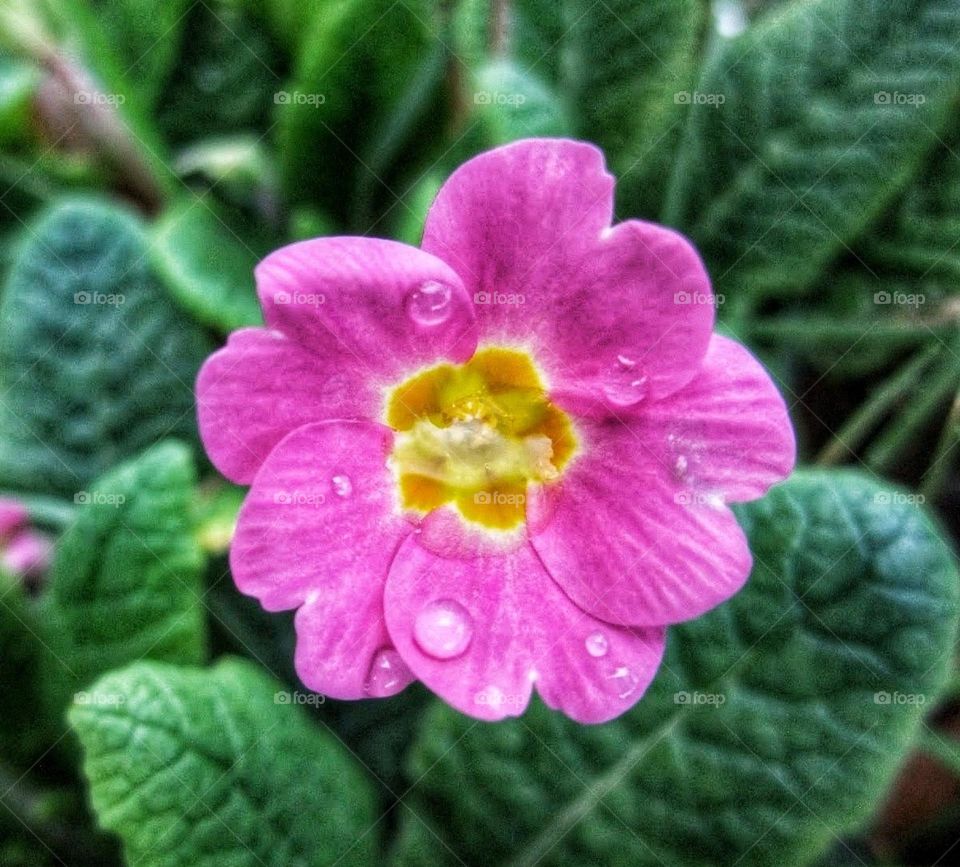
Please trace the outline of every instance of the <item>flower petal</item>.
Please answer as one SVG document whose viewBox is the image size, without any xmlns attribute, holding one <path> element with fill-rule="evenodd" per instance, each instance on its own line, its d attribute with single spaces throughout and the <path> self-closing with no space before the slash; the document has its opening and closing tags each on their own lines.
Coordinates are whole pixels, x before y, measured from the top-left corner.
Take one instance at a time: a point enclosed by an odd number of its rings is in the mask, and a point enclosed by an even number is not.
<svg viewBox="0 0 960 867">
<path fill-rule="evenodd" d="M 662 463 L 672 468 L 685 490 L 699 496 L 719 494 L 725 502 L 741 502 L 759 498 L 774 484 L 786 478 L 793 469 L 796 456 L 795 436 L 784 401 L 765 369 L 743 345 L 720 335 L 714 335 L 700 372 L 686 387 L 665 399 L 651 404 L 632 425 L 650 449 L 659 455 Z"/>
<path fill-rule="evenodd" d="M 697 495 L 686 489 L 636 429 L 619 420 L 581 420 L 578 426 L 583 450 L 558 484 L 528 491 L 528 522 L 534 530 L 530 540 L 549 572 L 572 599 L 590 613 L 608 622 L 646 626 L 664 625 L 694 618 L 732 596 L 745 582 L 752 564 L 749 548 L 734 515 L 717 495 Z"/>
<path fill-rule="evenodd" d="M 0 543 L 10 538 L 28 523 L 29 517 L 27 509 L 20 501 L 9 498 L 0 497 Z"/>
<path fill-rule="evenodd" d="M 548 705 L 583 723 L 598 723 L 617 717 L 640 699 L 658 668 L 664 647 L 663 629 L 629 629 L 602 623 L 575 606 L 546 573 L 529 544 L 523 544 L 507 553 L 470 559 L 442 557 L 424 547 L 417 536 L 405 540 L 393 562 L 384 598 L 389 632 L 401 656 L 417 677 L 452 706 L 472 716 L 491 721 L 522 714 L 535 687 Z"/>
<path fill-rule="evenodd" d="M 714 298 L 705 268 L 691 244 L 681 235 L 668 228 L 639 221 L 627 221 L 614 226 L 591 246 L 577 265 L 566 286 L 556 293 L 548 338 L 544 340 L 541 352 L 555 402 L 578 414 L 605 415 L 611 408 L 620 415 L 642 411 L 643 406 L 679 390 L 695 376 L 708 348 L 715 317 Z"/>
<path fill-rule="evenodd" d="M 382 384 L 390 384 L 401 375 L 441 360 L 466 361 L 476 348 L 476 329 L 473 307 L 456 273 L 441 260 L 416 248 L 392 241 L 363 237 L 329 237 L 291 244 L 269 255 L 256 268 L 257 287 L 267 325 L 280 330 L 308 348 L 323 347 L 336 348 L 344 365 L 355 367 Z"/>
<path fill-rule="evenodd" d="M 705 354 L 714 318 L 713 298 L 707 274 L 693 247 L 675 231 L 634 220 L 610 228 L 614 183 L 605 170 L 602 153 L 591 145 L 565 140 L 534 139 L 517 142 L 480 155 L 459 168 L 442 188 L 427 217 L 422 247 L 454 266 L 475 302 L 482 341 L 529 345 L 547 373 L 555 399 L 567 408 L 596 415 L 607 414 L 612 404 L 622 411 L 631 399 L 623 383 L 643 381 L 636 393 L 654 398 L 673 392 L 691 379 Z M 628 370 L 622 369 L 619 359 L 626 358 Z"/>
<path fill-rule="evenodd" d="M 257 474 L 239 515 L 237 530 L 229 557 L 236 586 L 244 593 L 257 597 L 268 611 L 303 606 L 296 618 L 299 639 L 296 655 L 297 670 L 306 685 L 324 694 L 341 698 L 362 698 L 376 653 L 391 644 L 383 622 L 383 589 L 391 560 L 402 538 L 412 530 L 410 525 L 396 510 L 392 479 L 385 465 L 392 439 L 389 429 L 367 422 L 334 421 L 302 426 L 287 437 L 270 453 Z"/>
<path fill-rule="evenodd" d="M 346 364 L 336 348 L 318 346 L 311 353 L 280 332 L 257 328 L 234 331 L 225 347 L 209 357 L 199 373 L 196 390 L 200 433 L 208 455 L 219 471 L 237 484 L 249 484 L 268 454 L 281 439 L 301 425 L 336 418 L 374 417 L 380 409 L 381 395 L 354 365 Z"/>
</svg>

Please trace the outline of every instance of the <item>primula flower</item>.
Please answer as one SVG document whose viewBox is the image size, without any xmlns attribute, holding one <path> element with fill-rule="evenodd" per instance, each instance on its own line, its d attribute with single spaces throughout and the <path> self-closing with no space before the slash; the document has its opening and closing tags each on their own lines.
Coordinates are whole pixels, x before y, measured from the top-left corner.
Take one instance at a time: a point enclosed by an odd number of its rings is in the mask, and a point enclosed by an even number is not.
<svg viewBox="0 0 960 867">
<path fill-rule="evenodd" d="M 39 580 L 49 567 L 52 551 L 52 546 L 48 538 L 37 531 L 31 526 L 27 509 L 19 500 L 0 497 L 0 568 L 33 584 Z"/>
<path fill-rule="evenodd" d="M 255 271 L 267 328 L 242 329 L 203 366 L 197 385 L 201 434 L 212 461 L 230 480 L 252 486 L 239 515 L 230 560 L 236 584 L 270 610 L 296 609 L 296 668 L 306 686 L 332 697 L 350 699 L 395 694 L 415 678 L 467 715 L 491 720 L 522 713 L 535 688 L 547 704 L 584 723 L 615 718 L 640 699 L 661 662 L 666 625 L 698 616 L 737 592 L 752 567 L 748 544 L 727 503 L 754 499 L 788 474 L 794 462 L 794 438 L 783 401 L 760 365 L 740 344 L 713 333 L 714 307 L 708 275 L 691 245 L 673 230 L 634 220 L 612 226 L 613 182 L 596 147 L 566 140 L 526 140 L 476 156 L 450 176 L 428 214 L 421 249 L 369 237 L 332 237 L 292 244 L 268 256 Z"/>
</svg>

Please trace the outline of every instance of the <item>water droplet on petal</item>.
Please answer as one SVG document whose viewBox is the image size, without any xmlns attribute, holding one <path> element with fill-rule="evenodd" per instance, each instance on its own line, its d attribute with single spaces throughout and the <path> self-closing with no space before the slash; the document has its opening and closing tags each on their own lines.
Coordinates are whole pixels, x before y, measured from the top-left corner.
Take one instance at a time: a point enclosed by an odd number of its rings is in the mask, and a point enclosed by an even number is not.
<svg viewBox="0 0 960 867">
<path fill-rule="evenodd" d="M 372 661 L 365 688 L 369 695 L 376 698 L 382 698 L 391 696 L 401 691 L 410 680 L 411 676 L 409 670 L 397 651 L 392 648 L 382 648 L 375 655 Z"/>
<path fill-rule="evenodd" d="M 331 480 L 332 486 L 336 495 L 340 497 L 345 498 L 351 494 L 353 489 L 351 480 L 345 475 L 335 475 Z"/>
<path fill-rule="evenodd" d="M 634 359 L 621 353 L 616 359 L 602 388 L 604 396 L 611 405 L 621 407 L 633 406 L 644 398 L 647 392 L 647 378 L 643 370 Z"/>
<path fill-rule="evenodd" d="M 449 659 L 460 655 L 465 651 L 471 640 L 473 627 L 470 615 L 460 603 L 449 599 L 444 599 L 431 602 L 422 608 L 416 617 L 413 630 L 415 639 L 420 648 L 429 655 L 439 659 Z"/>
<path fill-rule="evenodd" d="M 618 666 L 607 678 L 613 680 L 618 693 L 618 697 L 622 699 L 626 699 L 636 690 L 639 680 L 638 676 L 631 672 L 629 668 L 625 666 Z"/>
<path fill-rule="evenodd" d="M 598 658 L 605 656 L 608 650 L 609 646 L 608 640 L 603 633 L 597 632 L 588 636 L 585 641 L 586 650 L 591 657 Z"/>
<path fill-rule="evenodd" d="M 435 326 L 443 323 L 450 317 L 452 310 L 452 289 L 447 285 L 434 281 L 429 281 L 424 283 L 408 295 L 406 302 L 406 309 L 409 316 L 415 323 L 424 326 Z"/>
<path fill-rule="evenodd" d="M 688 469 L 688 461 L 686 457 L 680 454 L 675 461 L 675 474 L 678 478 L 682 478 L 686 473 Z"/>
</svg>

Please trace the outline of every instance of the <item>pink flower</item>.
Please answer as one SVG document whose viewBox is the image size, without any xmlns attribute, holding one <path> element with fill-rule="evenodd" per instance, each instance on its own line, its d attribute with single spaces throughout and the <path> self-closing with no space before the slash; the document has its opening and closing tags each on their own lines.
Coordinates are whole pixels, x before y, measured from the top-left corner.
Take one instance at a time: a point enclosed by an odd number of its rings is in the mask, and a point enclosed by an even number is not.
<svg viewBox="0 0 960 867">
<path fill-rule="evenodd" d="M 27 579 L 32 583 L 38 580 L 48 569 L 52 554 L 52 545 L 47 537 L 30 527 L 28 510 L 20 501 L 8 498 L 0 497 L 0 567 L 9 573 Z"/>
<path fill-rule="evenodd" d="M 298 608 L 296 667 L 306 685 L 335 699 L 392 695 L 417 678 L 461 712 L 490 720 L 521 714 L 535 688 L 547 704 L 582 722 L 601 722 L 619 715 L 640 698 L 659 667 L 667 625 L 696 617 L 738 592 L 752 567 L 748 545 L 727 503 L 755 499 L 792 470 L 796 445 L 784 403 L 759 363 L 738 342 L 713 334 L 714 302 L 705 268 L 687 240 L 667 228 L 634 220 L 612 226 L 613 182 L 596 147 L 565 140 L 524 140 L 466 162 L 444 185 L 429 213 L 421 249 L 367 237 L 333 237 L 292 244 L 266 257 L 255 272 L 267 327 L 240 330 L 203 367 L 197 385 L 201 434 L 211 459 L 229 479 L 252 486 L 240 514 L 230 558 L 236 585 L 271 610 Z"/>
</svg>

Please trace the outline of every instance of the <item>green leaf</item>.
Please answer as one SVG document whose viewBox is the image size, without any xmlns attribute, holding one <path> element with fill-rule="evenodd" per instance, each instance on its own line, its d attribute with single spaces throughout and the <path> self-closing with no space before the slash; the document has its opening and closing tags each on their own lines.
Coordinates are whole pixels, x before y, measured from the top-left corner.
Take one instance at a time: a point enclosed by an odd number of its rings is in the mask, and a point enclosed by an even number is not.
<svg viewBox="0 0 960 867">
<path fill-rule="evenodd" d="M 475 117 L 482 125 L 485 146 L 490 147 L 527 137 L 567 136 L 571 134 L 572 125 L 560 100 L 546 83 L 533 74 L 523 71 L 511 61 L 501 59 L 480 66 L 475 73 L 473 98 L 475 106 Z"/>
<path fill-rule="evenodd" d="M 158 274 L 178 303 L 201 323 L 224 333 L 249 325 L 262 325 L 262 319 L 254 285 L 253 270 L 259 257 L 221 221 L 208 203 L 198 200 L 179 203 L 164 214 L 153 228 L 153 242 L 150 247 L 152 262 Z"/>
<path fill-rule="evenodd" d="M 305 36 L 290 79 L 276 95 L 277 140 L 283 189 L 292 202 L 319 204 L 333 216 L 344 219 L 357 207 L 351 200 L 352 191 L 362 183 L 381 187 L 401 148 L 435 99 L 437 88 L 429 86 L 429 75 L 438 76 L 441 67 L 434 62 L 439 32 L 435 5 L 425 0 L 397 4 L 391 0 L 334 0 L 314 19 L 310 32 Z M 389 132 L 389 148 L 384 149 L 381 139 Z M 375 155 L 376 166 L 370 164 L 371 153 Z M 387 194 L 389 203 L 396 201 Z"/>
<path fill-rule="evenodd" d="M 396 863 L 541 864 L 574 863 L 794 865 L 808 862 L 840 833 L 862 821 L 881 796 L 944 679 L 957 627 L 958 577 L 952 555 L 922 511 L 903 492 L 850 472 L 801 472 L 756 503 L 737 508 L 754 552 L 754 570 L 744 591 L 701 619 L 670 629 L 666 659 L 647 696 L 629 714 L 602 726 L 582 727 L 538 704 L 519 720 L 495 724 L 477 723 L 439 705 L 433 709 L 409 765 L 409 779 L 417 782 L 406 802 L 417 816 L 406 816 Z M 424 819 L 442 843 L 419 826 Z"/>
<path fill-rule="evenodd" d="M 32 65 L 14 60 L 8 57 L 0 56 L 0 143 L 6 146 L 29 138 L 33 100 L 40 81 L 40 74 L 38 69 Z"/>
<path fill-rule="evenodd" d="M 213 348 L 207 336 L 168 300 L 149 270 L 147 243 L 139 222 L 121 208 L 94 200 L 80 200 L 59 204 L 32 224 L 9 274 L 0 309 L 0 488 L 72 495 L 118 461 L 137 453 L 165 435 L 195 439 L 193 384 L 198 367 Z"/>
<path fill-rule="evenodd" d="M 171 440 L 156 446 L 91 483 L 88 489 L 79 492 L 76 518 L 58 543 L 43 605 L 44 634 L 51 651 L 44 657 L 53 705 L 66 706 L 65 696 L 87 688 L 97 675 L 142 658 L 184 663 L 200 663 L 206 645 L 205 606 L 200 590 L 204 559 L 195 536 L 196 489 L 194 467 L 187 447 Z"/>
<path fill-rule="evenodd" d="M 895 5 L 877 0 L 802 0 L 764 18 L 738 38 L 722 43 L 696 89 L 680 158 L 675 165 L 664 220 L 690 233 L 710 267 L 720 291 L 788 294 L 812 288 L 828 264 L 861 234 L 916 174 L 945 125 L 960 84 L 960 53 L 951 49 L 960 39 L 960 7 L 951 0 L 906 0 Z"/>
<path fill-rule="evenodd" d="M 45 4 L 63 32 L 61 43 L 48 46 L 39 55 L 40 59 L 56 52 L 57 61 L 51 65 L 53 76 L 61 87 L 62 110 L 79 106 L 75 116 L 77 135 L 91 145 L 99 161 L 114 169 L 125 186 L 137 194 L 151 207 L 176 190 L 177 182 L 169 166 L 169 157 L 156 125 L 153 110 L 160 83 L 137 74 L 140 62 L 150 64 L 149 55 L 162 59 L 166 51 L 163 37 L 153 47 L 157 53 L 134 58 L 123 49 L 135 39 L 126 29 L 135 25 L 128 20 L 117 21 L 113 29 L 103 22 L 119 15 L 127 20 L 127 13 L 117 13 L 114 3 L 109 4 L 110 12 L 106 14 L 85 3 Z M 178 0 L 163 6 L 176 8 Z M 137 3 L 141 0 L 124 0 L 128 3 Z"/>
<path fill-rule="evenodd" d="M 150 0 L 93 0 L 89 4 L 106 43 L 117 52 L 119 60 L 124 69 L 124 76 L 143 93 L 145 105 L 151 107 L 156 105 L 178 53 L 191 0 L 166 0 L 160 4 Z"/>
<path fill-rule="evenodd" d="M 69 716 L 85 750 L 84 772 L 90 783 L 92 804 L 101 825 L 122 837 L 127 862 L 145 867 L 176 864 L 247 865 L 263 867 L 297 865 L 364 865 L 374 863 L 376 813 L 370 784 L 338 742 L 308 721 L 301 708 L 282 703 L 282 687 L 249 662 L 227 658 L 208 671 L 144 662 L 104 677 L 93 688 L 101 703 L 74 706 Z"/>
<path fill-rule="evenodd" d="M 865 236 L 858 248 L 858 253 L 867 263 L 859 263 L 863 270 L 887 274 L 893 271 L 912 284 L 914 294 L 922 292 L 927 303 L 960 292 L 960 250 L 956 244 L 960 233 L 960 219 L 956 204 L 960 199 L 960 159 L 957 155 L 960 144 L 960 128 L 955 124 L 914 184 L 910 186 L 889 214 Z"/>
<path fill-rule="evenodd" d="M 701 0 L 647 2 L 566 0 L 561 3 L 527 0 L 505 5 L 505 17 L 499 26 L 491 18 L 487 0 L 466 0 L 457 6 L 451 29 L 457 61 L 474 71 L 475 82 L 467 98 L 478 101 L 473 117 L 491 129 L 469 148 L 475 151 L 526 136 L 574 135 L 601 145 L 618 180 L 619 210 L 627 215 L 659 213 L 687 107 L 676 95 L 692 91 L 701 47 L 707 27 L 707 4 Z M 498 105 L 491 97 L 497 93 L 505 100 Z M 501 81 L 484 81 L 499 72 Z"/>
<path fill-rule="evenodd" d="M 268 118 L 273 107 L 273 95 L 279 89 L 284 71 L 278 49 L 268 35 L 232 3 L 221 0 L 193 4 L 186 18 L 183 42 L 184 46 L 159 107 L 158 124 L 167 138 L 177 144 L 186 144 L 207 136 L 255 131 L 265 133 L 269 126 Z"/>
<path fill-rule="evenodd" d="M 517 0 L 499 5 L 497 12 L 504 16 L 498 20 L 493 14 L 489 0 L 461 0 L 454 8 L 450 25 L 450 39 L 457 62 L 473 70 L 493 59 L 506 57 L 512 60 L 522 72 L 530 73 L 552 85 L 561 84 L 563 69 L 568 60 L 566 41 L 572 23 L 565 0 L 559 4 L 554 0 Z"/>
<path fill-rule="evenodd" d="M 662 206 L 666 187 L 689 102 L 684 98 L 694 91 L 703 41 L 709 20 L 708 5 L 702 0 L 655 0 L 639 3 L 628 0 L 564 0 L 564 12 L 571 29 L 565 35 L 566 54 L 564 91 L 579 113 L 578 135 L 603 147 L 618 181 L 619 210 L 626 215 L 657 216 Z"/>
</svg>

